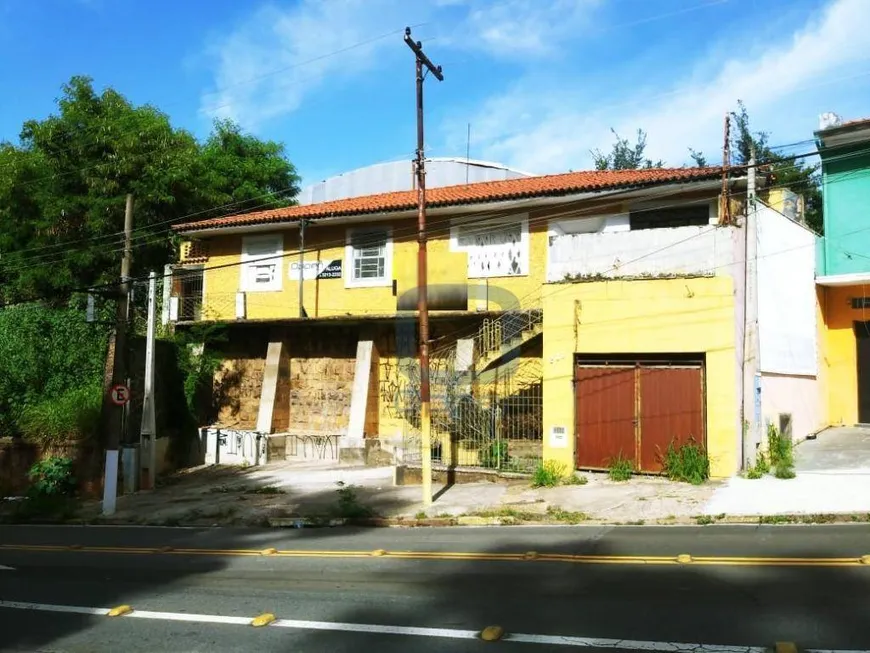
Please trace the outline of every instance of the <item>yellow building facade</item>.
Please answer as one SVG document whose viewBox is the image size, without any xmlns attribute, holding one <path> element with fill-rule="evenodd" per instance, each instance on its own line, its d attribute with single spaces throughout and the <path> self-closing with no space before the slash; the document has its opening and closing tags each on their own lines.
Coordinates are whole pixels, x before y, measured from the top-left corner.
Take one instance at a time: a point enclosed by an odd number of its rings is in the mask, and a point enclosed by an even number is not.
<svg viewBox="0 0 870 653">
<path fill-rule="evenodd" d="M 618 357 L 621 370 L 632 355 L 637 369 L 637 421 L 649 420 L 653 384 L 680 380 L 689 368 L 692 423 L 673 416 L 682 409 L 659 404 L 658 432 L 697 438 L 708 453 L 713 477 L 730 476 L 739 466 L 739 386 L 735 340 L 735 281 L 722 256 L 732 242 L 731 227 L 718 225 L 719 170 L 681 169 L 658 171 L 610 171 L 482 183 L 430 191 L 428 264 L 432 365 L 433 457 L 443 466 L 528 472 L 543 459 L 563 463 L 567 469 L 601 468 L 582 453 L 591 447 L 578 421 L 577 369 L 581 358 Z M 178 307 L 196 302 L 196 310 L 177 308 L 179 327 L 198 322 L 224 323 L 234 334 L 215 387 L 232 389 L 215 423 L 297 438 L 334 438 L 338 449 L 354 434 L 392 461 L 419 462 L 416 301 L 418 247 L 413 193 L 395 193 L 185 224 L 178 231 L 192 243 L 182 248 L 178 269 L 197 278 L 196 284 L 176 288 Z M 652 425 L 637 432 L 636 469 L 654 472 L 662 467 L 650 458 Z M 269 410 L 264 410 L 267 378 L 273 378 Z"/>
</svg>

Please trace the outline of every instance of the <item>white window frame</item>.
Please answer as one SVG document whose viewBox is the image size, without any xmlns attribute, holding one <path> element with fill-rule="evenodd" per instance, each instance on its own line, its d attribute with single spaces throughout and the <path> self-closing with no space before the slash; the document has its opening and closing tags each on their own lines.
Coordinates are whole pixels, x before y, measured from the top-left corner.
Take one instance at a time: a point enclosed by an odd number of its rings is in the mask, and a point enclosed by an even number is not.
<svg viewBox="0 0 870 653">
<path fill-rule="evenodd" d="M 357 288 L 388 287 L 393 285 L 393 238 L 392 227 L 372 226 L 351 228 L 347 230 L 346 237 L 345 258 L 344 265 L 347 271 L 343 276 L 346 288 Z M 383 232 L 386 237 L 384 257 L 384 277 L 370 278 L 356 279 L 355 274 L 355 252 L 352 242 L 355 235 L 367 232 Z"/>
<path fill-rule="evenodd" d="M 277 292 L 283 289 L 283 241 L 285 236 L 281 233 L 264 235 L 248 236 L 243 237 L 242 241 L 240 283 L 240 291 L 245 292 Z M 274 265 L 274 275 L 269 283 L 257 283 L 252 281 L 252 271 L 259 261 L 266 265 Z M 267 250 L 271 253 L 252 254 L 250 250 L 254 247 L 258 249 Z"/>
</svg>

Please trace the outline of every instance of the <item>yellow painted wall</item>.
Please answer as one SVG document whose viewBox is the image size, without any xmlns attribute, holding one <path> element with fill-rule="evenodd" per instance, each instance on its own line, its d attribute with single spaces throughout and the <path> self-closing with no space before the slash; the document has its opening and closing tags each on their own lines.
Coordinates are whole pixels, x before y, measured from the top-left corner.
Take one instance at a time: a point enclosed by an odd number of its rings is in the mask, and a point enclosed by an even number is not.
<svg viewBox="0 0 870 653">
<path fill-rule="evenodd" d="M 428 266 L 429 284 L 466 283 L 470 286 L 479 286 L 482 300 L 469 299 L 468 310 L 512 308 L 497 301 L 496 286 L 509 290 L 522 307 L 540 306 L 540 288 L 545 279 L 546 267 L 538 262 L 547 260 L 546 221 L 534 221 L 529 226 L 529 275 L 483 279 L 467 279 L 467 253 L 451 251 L 449 230 L 444 226 L 446 218 L 438 218 L 439 228 L 433 228 L 428 245 Z M 345 288 L 345 279 L 305 280 L 303 286 L 305 307 L 310 318 L 395 313 L 397 300 L 390 286 L 367 288 Z M 230 320 L 235 318 L 236 293 L 240 290 L 241 272 L 241 234 L 209 238 L 209 258 L 205 264 L 203 317 L 207 320 Z M 290 264 L 298 260 L 298 231 L 283 230 L 285 255 L 281 260 L 282 290 L 249 292 L 246 296 L 247 319 L 298 318 L 298 279 L 289 277 Z M 414 219 L 376 224 L 393 228 L 393 263 L 392 276 L 397 282 L 397 296 L 417 285 L 417 245 Z M 314 223 L 306 231 L 306 261 L 339 259 L 343 261 L 342 275 L 350 274 L 349 262 L 345 260 L 346 226 L 318 226 Z M 362 222 L 353 227 L 367 226 Z M 487 301 L 487 284 L 490 289 Z"/>
<path fill-rule="evenodd" d="M 870 321 L 870 309 L 851 309 L 851 298 L 865 296 L 864 288 L 858 287 L 831 287 L 819 288 L 817 292 L 822 317 L 820 339 L 820 372 L 824 397 L 825 414 L 828 425 L 858 423 L 857 351 L 853 323 L 857 321 Z"/>
<path fill-rule="evenodd" d="M 573 383 L 574 353 L 706 353 L 707 448 L 713 477 L 728 477 L 739 468 L 739 435 L 736 431 L 738 403 L 738 373 L 735 355 L 733 283 L 729 276 L 711 278 L 600 282 L 550 285 L 545 288 L 543 301 L 544 321 L 543 371 L 545 400 L 543 412 L 544 457 L 574 467 L 575 429 L 575 401 Z M 552 426 L 567 426 L 568 438 L 565 448 L 555 448 L 549 439 Z"/>
</svg>

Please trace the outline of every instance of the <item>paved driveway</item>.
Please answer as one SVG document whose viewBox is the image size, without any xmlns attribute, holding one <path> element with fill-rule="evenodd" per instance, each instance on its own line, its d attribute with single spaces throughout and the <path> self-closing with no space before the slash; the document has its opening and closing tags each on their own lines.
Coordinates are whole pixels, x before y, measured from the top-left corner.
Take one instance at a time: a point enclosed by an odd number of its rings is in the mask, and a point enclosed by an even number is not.
<svg viewBox="0 0 870 653">
<path fill-rule="evenodd" d="M 870 474 L 870 427 L 836 427 L 825 430 L 813 440 L 807 440 L 799 444 L 795 449 L 795 468 L 798 474 L 804 473 L 847 474 Z"/>
<path fill-rule="evenodd" d="M 795 479 L 780 480 L 771 475 L 755 480 L 738 477 L 732 478 L 715 493 L 704 509 L 704 514 L 753 515 L 859 513 L 870 513 L 870 428 L 848 427 L 836 427 L 825 430 L 814 439 L 804 441 L 795 447 Z"/>
</svg>

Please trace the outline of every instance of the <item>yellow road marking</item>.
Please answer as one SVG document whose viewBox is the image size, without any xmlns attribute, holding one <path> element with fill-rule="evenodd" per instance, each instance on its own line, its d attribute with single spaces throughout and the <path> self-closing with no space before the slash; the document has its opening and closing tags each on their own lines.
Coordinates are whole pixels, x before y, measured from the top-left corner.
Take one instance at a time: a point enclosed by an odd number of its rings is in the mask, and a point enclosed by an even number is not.
<svg viewBox="0 0 870 653">
<path fill-rule="evenodd" d="M 561 562 L 581 564 L 654 565 L 680 565 L 690 561 L 692 566 L 702 565 L 729 566 L 788 566 L 823 567 L 862 566 L 870 569 L 870 556 L 843 557 L 837 558 L 779 557 L 691 556 L 685 553 L 674 556 L 588 555 L 533 552 L 529 551 L 512 553 L 473 552 L 401 551 L 388 551 L 383 549 L 358 551 L 348 550 L 281 550 L 273 548 L 263 549 L 214 549 L 192 548 L 81 546 L 73 549 L 65 545 L 32 545 L 0 544 L 0 551 L 99 553 L 124 554 L 194 555 L 231 557 L 254 556 L 301 558 L 366 558 L 377 557 L 405 560 L 512 562 L 516 561 Z"/>
</svg>

